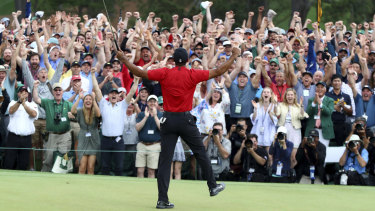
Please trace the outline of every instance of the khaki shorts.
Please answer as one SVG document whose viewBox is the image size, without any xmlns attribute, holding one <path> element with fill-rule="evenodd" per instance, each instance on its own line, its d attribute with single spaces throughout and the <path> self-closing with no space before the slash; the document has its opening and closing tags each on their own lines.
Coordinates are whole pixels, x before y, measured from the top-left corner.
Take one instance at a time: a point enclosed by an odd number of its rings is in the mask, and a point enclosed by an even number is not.
<svg viewBox="0 0 375 211">
<path fill-rule="evenodd" d="M 160 143 L 156 143 L 151 145 L 146 145 L 141 142 L 140 141 L 137 145 L 136 164 L 135 164 L 137 168 L 140 167 L 147 167 L 151 169 L 157 169 L 158 167 L 159 156 L 161 148 L 161 144 Z"/>
</svg>

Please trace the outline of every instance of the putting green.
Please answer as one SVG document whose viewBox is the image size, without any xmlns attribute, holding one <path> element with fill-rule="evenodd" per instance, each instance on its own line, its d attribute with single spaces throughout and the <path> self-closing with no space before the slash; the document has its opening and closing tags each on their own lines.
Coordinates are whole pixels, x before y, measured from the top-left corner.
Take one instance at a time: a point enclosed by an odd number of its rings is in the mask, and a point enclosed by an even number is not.
<svg viewBox="0 0 375 211">
<path fill-rule="evenodd" d="M 23 171 L 12 171 L 0 170 L 0 210 L 154 210 L 157 198 L 157 184 L 156 179 L 141 179 L 130 177 L 96 176 L 71 174 L 65 175 L 47 173 Z M 205 181 L 180 180 L 171 182 L 169 194 L 171 202 L 175 203 L 175 210 L 366 210 L 374 205 L 370 198 L 375 195 L 375 187 L 343 186 L 333 186 L 289 184 L 254 183 L 226 182 L 226 189 L 216 197 L 210 197 Z"/>
</svg>

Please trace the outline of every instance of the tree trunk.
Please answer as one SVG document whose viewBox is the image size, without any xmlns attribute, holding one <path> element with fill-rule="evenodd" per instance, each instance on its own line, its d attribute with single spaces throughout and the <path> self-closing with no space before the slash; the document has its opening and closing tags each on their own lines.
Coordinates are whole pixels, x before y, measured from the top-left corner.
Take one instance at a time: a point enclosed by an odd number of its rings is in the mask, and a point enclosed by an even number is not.
<svg viewBox="0 0 375 211">
<path fill-rule="evenodd" d="M 301 20 L 303 25 L 304 21 L 305 22 L 307 14 L 311 6 L 312 2 L 317 2 L 313 0 L 292 0 L 291 3 L 292 13 L 291 17 L 293 18 L 293 15 L 294 11 L 298 11 L 300 14 Z"/>
</svg>

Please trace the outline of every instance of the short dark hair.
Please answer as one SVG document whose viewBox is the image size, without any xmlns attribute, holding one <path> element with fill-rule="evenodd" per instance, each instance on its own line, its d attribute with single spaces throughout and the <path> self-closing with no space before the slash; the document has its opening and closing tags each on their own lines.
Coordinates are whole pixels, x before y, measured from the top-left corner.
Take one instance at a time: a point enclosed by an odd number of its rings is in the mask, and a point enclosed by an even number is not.
<svg viewBox="0 0 375 211">
<path fill-rule="evenodd" d="M 237 121 L 237 123 L 241 121 L 245 121 L 246 124 L 246 119 L 243 118 L 239 118 Z"/>
<path fill-rule="evenodd" d="M 254 138 L 257 140 L 258 140 L 258 136 L 255 134 L 249 134 L 251 133 L 247 134 L 247 138 L 249 139 Z"/>
<path fill-rule="evenodd" d="M 40 58 L 38 53 L 32 52 L 34 53 L 31 53 L 29 58 L 31 59 L 32 57 L 37 56 L 39 57 L 37 58 Z"/>
<path fill-rule="evenodd" d="M 221 122 L 217 122 L 213 124 L 212 128 L 218 125 L 221 126 L 222 130 L 224 128 L 222 123 Z"/>
</svg>

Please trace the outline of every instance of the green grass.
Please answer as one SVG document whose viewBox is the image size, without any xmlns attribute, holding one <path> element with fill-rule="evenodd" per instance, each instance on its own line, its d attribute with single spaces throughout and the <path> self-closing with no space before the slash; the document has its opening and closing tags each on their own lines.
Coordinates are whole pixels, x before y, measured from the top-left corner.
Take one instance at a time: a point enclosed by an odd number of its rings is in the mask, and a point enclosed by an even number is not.
<svg viewBox="0 0 375 211">
<path fill-rule="evenodd" d="M 4 16 L 11 17 L 11 13 L 15 11 L 15 9 L 14 0 L 1 0 L 0 3 L 0 17 Z M 24 14 L 24 11 L 23 12 Z"/>
<path fill-rule="evenodd" d="M 155 179 L 142 179 L 127 177 L 76 175 L 77 174 L 61 175 L 47 173 L 20 171 L 10 171 L 0 170 L 0 210 L 154 210 L 157 198 L 157 184 Z M 375 195 L 375 187 L 333 186 L 286 184 L 245 183 L 233 182 L 227 182 L 225 191 L 214 197 L 210 198 L 205 181 L 195 181 L 184 180 L 180 181 L 171 181 L 169 195 L 171 202 L 175 203 L 175 210 L 367 210 L 374 205 L 370 198 Z"/>
</svg>

